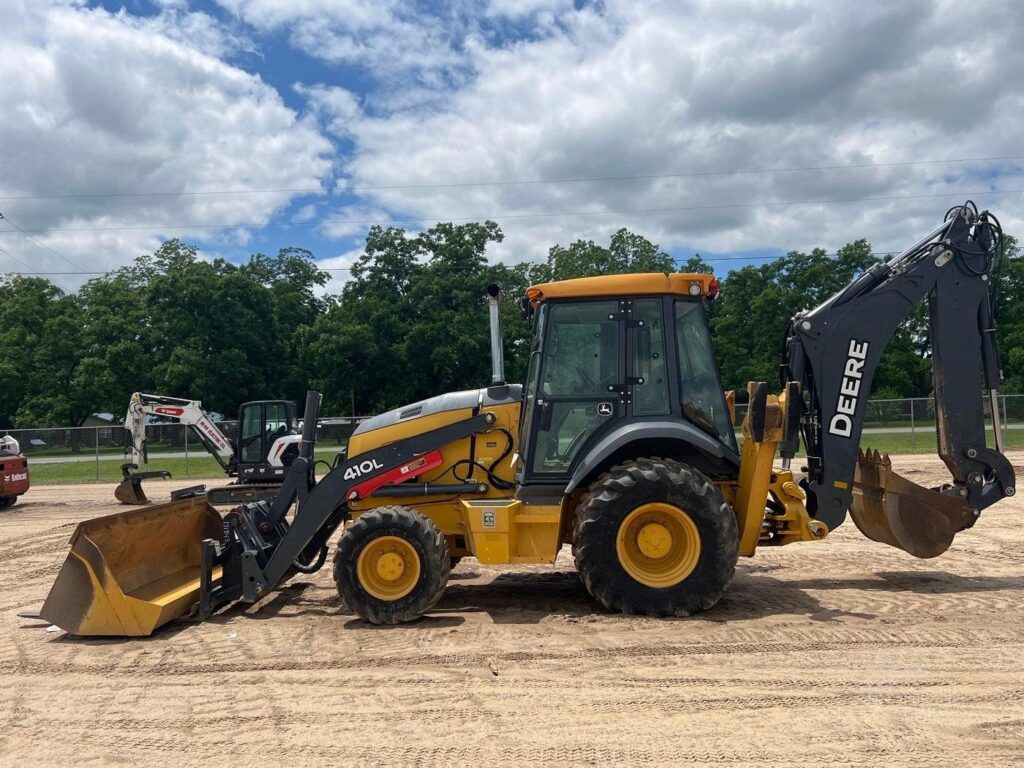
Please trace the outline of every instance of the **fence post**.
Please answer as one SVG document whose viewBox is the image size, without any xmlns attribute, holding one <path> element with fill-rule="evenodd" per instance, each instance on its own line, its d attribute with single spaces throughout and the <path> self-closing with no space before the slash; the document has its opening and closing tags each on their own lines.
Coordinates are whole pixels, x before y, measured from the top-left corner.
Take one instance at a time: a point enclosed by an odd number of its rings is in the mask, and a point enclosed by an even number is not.
<svg viewBox="0 0 1024 768">
<path fill-rule="evenodd" d="M 99 442 L 99 428 L 94 428 L 95 457 L 95 478 L 98 482 L 100 478 L 100 465 Z"/>
<path fill-rule="evenodd" d="M 1001 397 L 1002 401 L 1001 409 L 1003 437 L 1004 447 L 1008 439 L 1007 429 L 1008 431 L 1008 413 L 1006 399 L 1007 397 L 1004 393 Z"/>
<path fill-rule="evenodd" d="M 188 427 L 184 427 L 185 458 L 185 472 L 186 478 L 190 477 L 189 466 L 189 449 L 188 441 L 189 431 Z"/>
<path fill-rule="evenodd" d="M 914 411 L 915 409 L 916 399 L 912 398 L 910 400 L 910 411 L 911 433 L 911 449 L 916 452 L 916 432 Z"/>
</svg>

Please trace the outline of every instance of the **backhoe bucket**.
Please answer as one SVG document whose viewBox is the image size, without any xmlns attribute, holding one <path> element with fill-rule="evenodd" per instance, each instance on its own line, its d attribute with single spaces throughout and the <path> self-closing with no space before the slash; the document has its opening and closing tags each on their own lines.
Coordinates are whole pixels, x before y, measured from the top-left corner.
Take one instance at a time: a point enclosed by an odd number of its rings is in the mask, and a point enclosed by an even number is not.
<svg viewBox="0 0 1024 768">
<path fill-rule="evenodd" d="M 162 625 L 186 613 L 199 600 L 201 544 L 205 538 L 223 542 L 222 520 L 203 495 L 150 507 L 97 518 L 80 523 L 71 538 L 71 549 L 40 612 L 42 618 L 75 635 L 128 636 L 146 636 Z M 215 581 L 220 578 L 219 569 L 214 572 Z"/>
<path fill-rule="evenodd" d="M 890 457 L 874 451 L 860 452 L 855 475 L 851 516 L 862 533 L 870 539 L 896 547 L 920 558 L 936 557 L 948 549 L 957 533 L 973 525 L 975 516 L 964 500 L 923 487 L 901 476 L 892 470 Z"/>
</svg>

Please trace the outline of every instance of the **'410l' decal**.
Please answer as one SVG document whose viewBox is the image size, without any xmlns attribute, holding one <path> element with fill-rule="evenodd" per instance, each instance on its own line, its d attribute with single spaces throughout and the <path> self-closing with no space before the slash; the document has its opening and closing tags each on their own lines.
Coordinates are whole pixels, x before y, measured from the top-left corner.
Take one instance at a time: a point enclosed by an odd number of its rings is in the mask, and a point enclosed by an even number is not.
<svg viewBox="0 0 1024 768">
<path fill-rule="evenodd" d="M 384 465 L 377 459 L 369 459 L 348 468 L 344 471 L 343 476 L 344 480 L 351 480 L 359 478 L 368 473 L 383 469 Z"/>
</svg>

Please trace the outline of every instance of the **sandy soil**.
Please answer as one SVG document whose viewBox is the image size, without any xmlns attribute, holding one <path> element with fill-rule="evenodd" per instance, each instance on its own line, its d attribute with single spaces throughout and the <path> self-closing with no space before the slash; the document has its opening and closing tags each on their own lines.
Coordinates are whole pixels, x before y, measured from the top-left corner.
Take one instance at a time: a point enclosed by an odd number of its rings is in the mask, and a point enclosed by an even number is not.
<svg viewBox="0 0 1024 768">
<path fill-rule="evenodd" d="M 926 562 L 862 538 L 850 523 L 821 543 L 793 545 L 743 560 L 729 592 L 713 611 L 686 620 L 653 620 L 603 614 L 580 585 L 566 550 L 555 567 L 485 568 L 468 559 L 458 566 L 438 610 L 418 623 L 395 628 L 370 627 L 341 608 L 327 568 L 312 577 L 300 577 L 256 606 L 232 609 L 204 624 L 172 624 L 150 639 L 126 641 L 77 640 L 15 614 L 38 607 L 58 569 L 75 521 L 116 510 L 109 486 L 35 488 L 14 509 L 0 513 L 0 763 L 44 765 L 317 764 L 750 764 L 1007 764 L 1024 762 L 1024 503 L 1010 499 L 992 509 L 941 558 Z M 940 479 L 938 460 L 900 457 L 896 466 L 919 482 Z"/>
</svg>

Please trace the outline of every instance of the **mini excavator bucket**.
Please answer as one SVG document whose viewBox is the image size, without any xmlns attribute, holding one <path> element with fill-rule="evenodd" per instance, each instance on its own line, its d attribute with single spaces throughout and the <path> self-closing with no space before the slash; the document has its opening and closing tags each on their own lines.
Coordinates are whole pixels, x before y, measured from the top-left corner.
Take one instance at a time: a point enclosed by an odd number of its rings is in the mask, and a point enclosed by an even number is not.
<svg viewBox="0 0 1024 768">
<path fill-rule="evenodd" d="M 40 617 L 75 635 L 147 636 L 162 625 L 188 612 L 198 599 L 200 583 L 201 545 L 204 538 L 222 542 L 223 532 L 222 519 L 203 495 L 94 519 L 79 523 L 71 539 L 71 549 L 40 611 Z M 215 582 L 220 577 L 218 568 L 213 574 Z"/>
<path fill-rule="evenodd" d="M 861 451 L 855 473 L 852 504 L 849 512 L 860 531 L 870 539 L 893 546 L 923 559 L 940 555 L 948 549 L 957 533 L 972 526 L 976 517 L 964 499 L 920 486 L 893 471 L 890 458 L 875 451 Z"/>
<path fill-rule="evenodd" d="M 172 475 L 169 471 L 162 471 L 138 472 L 136 464 L 128 463 L 121 466 L 123 479 L 115 488 L 114 495 L 117 500 L 125 504 L 136 505 L 148 504 L 149 500 L 142 487 L 142 481 L 146 479 L 158 478 L 163 479 L 171 479 Z"/>
</svg>

